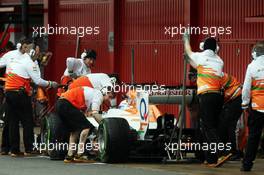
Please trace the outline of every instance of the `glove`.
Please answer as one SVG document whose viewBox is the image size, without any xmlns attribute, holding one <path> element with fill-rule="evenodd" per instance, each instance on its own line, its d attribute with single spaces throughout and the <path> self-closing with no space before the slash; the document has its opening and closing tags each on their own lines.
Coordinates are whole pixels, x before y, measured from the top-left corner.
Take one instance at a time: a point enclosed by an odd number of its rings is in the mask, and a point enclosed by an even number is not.
<svg viewBox="0 0 264 175">
<path fill-rule="evenodd" d="M 56 88 L 60 85 L 58 83 L 54 81 L 50 81 L 49 83 L 49 87 L 54 88 Z"/>
</svg>

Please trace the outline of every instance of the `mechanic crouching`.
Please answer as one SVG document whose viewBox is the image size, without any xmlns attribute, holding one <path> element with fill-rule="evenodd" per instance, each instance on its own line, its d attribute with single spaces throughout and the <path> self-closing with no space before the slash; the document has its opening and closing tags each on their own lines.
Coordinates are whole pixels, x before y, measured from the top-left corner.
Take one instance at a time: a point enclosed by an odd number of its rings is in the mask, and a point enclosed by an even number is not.
<svg viewBox="0 0 264 175">
<path fill-rule="evenodd" d="M 84 145 L 86 142 L 87 137 L 90 131 L 94 129 L 94 126 L 86 119 L 85 112 L 89 112 L 89 107 L 91 107 L 91 113 L 97 122 L 100 122 L 102 118 L 99 112 L 101 104 L 105 101 L 114 98 L 114 91 L 113 87 L 109 86 L 110 87 L 105 87 L 101 90 L 93 89 L 89 87 L 79 87 L 69 90 L 63 94 L 59 99 L 56 104 L 56 111 L 58 115 L 64 124 L 70 132 L 69 144 L 69 148 L 68 153 L 64 160 L 65 163 L 76 162 L 92 162 L 84 154 L 85 150 L 84 149 Z M 76 143 L 78 139 L 79 133 L 80 133 L 79 143 L 77 152 L 72 148 L 76 147 Z"/>
<path fill-rule="evenodd" d="M 242 96 L 241 98 L 242 90 L 242 86 L 235 77 L 229 74 L 225 73 L 221 80 L 222 87 L 224 92 L 224 103 L 220 119 L 219 117 L 218 134 L 219 135 L 221 140 L 225 143 L 231 144 L 231 148 L 230 152 L 233 153 L 229 160 L 239 160 L 242 155 L 237 146 L 236 131 L 237 123 L 242 113 L 241 103 L 242 101 Z"/>
</svg>

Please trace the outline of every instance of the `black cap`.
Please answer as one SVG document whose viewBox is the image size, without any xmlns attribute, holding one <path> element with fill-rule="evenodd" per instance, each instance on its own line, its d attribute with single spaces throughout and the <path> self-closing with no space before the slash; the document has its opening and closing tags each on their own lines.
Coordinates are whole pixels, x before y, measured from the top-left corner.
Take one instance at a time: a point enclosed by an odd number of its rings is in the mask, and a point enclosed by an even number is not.
<svg viewBox="0 0 264 175">
<path fill-rule="evenodd" d="M 86 54 L 84 58 L 84 59 L 87 58 L 89 58 L 96 59 L 97 55 L 95 50 L 89 49 L 86 50 Z"/>
<path fill-rule="evenodd" d="M 19 43 L 20 41 L 21 45 L 26 44 L 31 44 L 32 42 L 32 40 L 28 38 L 27 39 L 24 35 L 22 38 L 21 36 Z"/>
<path fill-rule="evenodd" d="M 217 47 L 217 42 L 215 38 L 209 37 L 210 38 L 206 38 L 204 42 L 204 50 L 205 50 L 209 49 L 215 52 Z"/>
</svg>

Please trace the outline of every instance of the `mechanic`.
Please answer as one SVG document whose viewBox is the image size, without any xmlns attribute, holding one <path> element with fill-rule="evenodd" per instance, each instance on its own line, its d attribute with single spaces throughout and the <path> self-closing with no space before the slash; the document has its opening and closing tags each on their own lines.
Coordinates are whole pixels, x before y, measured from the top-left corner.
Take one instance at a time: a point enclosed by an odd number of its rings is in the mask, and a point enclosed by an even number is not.
<svg viewBox="0 0 264 175">
<path fill-rule="evenodd" d="M 230 160 L 240 160 L 240 159 L 242 155 L 240 151 L 239 151 L 237 147 L 236 136 L 236 131 L 237 123 L 240 117 L 241 117 L 242 111 L 241 105 L 242 99 L 241 95 L 242 93 L 242 86 L 235 77 L 229 74 L 226 73 L 225 72 L 221 82 L 224 93 L 224 103 L 220 118 L 219 119 L 219 124 L 218 133 L 221 138 L 221 140 L 225 143 L 231 143 L 231 148 L 233 148 L 229 151 L 232 153 Z"/>
<path fill-rule="evenodd" d="M 249 112 L 248 122 L 249 132 L 245 155 L 242 164 L 241 171 L 251 171 L 253 165 L 253 161 L 255 160 L 264 123 L 264 41 L 259 41 L 254 47 L 252 53 L 254 60 L 248 65 L 242 91 L 242 108 L 247 112 Z M 249 106 L 251 101 L 251 107 Z"/>
<path fill-rule="evenodd" d="M 0 97 L 1 111 L 1 115 L 3 115 L 5 116 L 2 116 L 4 121 L 4 125 L 2 133 L 1 153 L 1 155 L 7 155 L 10 149 L 9 140 L 9 136 L 8 138 L 9 133 L 8 120 L 8 116 L 6 112 L 6 104 L 4 96 L 4 88 L 5 78 L 3 78 L 0 84 L 2 86 L 0 89 Z M 8 41 L 5 47 L 5 52 L 1 53 L 0 57 L 1 57 L 6 53 L 10 51 L 15 50 L 15 47 L 12 42 Z M 0 69 L 0 77 L 6 77 L 5 76 L 6 69 L 5 67 Z"/>
<path fill-rule="evenodd" d="M 202 41 L 199 48 L 203 50 L 202 52 L 192 52 L 189 40 L 189 36 L 186 32 L 183 37 L 185 51 L 188 56 L 188 60 L 191 65 L 197 70 L 197 88 L 200 108 L 201 120 L 207 143 L 209 144 L 219 144 L 220 139 L 217 133 L 219 115 L 222 109 L 223 101 L 223 97 L 221 93 L 221 83 L 222 71 L 224 63 L 221 58 L 217 55 L 218 47 L 216 39 L 211 37 L 205 39 L 203 43 Z M 220 155 L 219 149 L 216 153 L 212 153 L 209 149 L 205 155 L 207 161 L 206 165 L 210 167 L 216 167 L 218 166 L 228 159 L 230 155 L 217 159 Z"/>
<path fill-rule="evenodd" d="M 43 87 L 50 87 L 55 88 L 59 85 L 56 82 L 48 81 L 41 79 L 39 72 L 39 66 L 38 68 L 29 55 L 32 45 L 30 40 L 24 38 L 21 42 L 21 47 L 17 50 L 9 52 L 3 56 L 0 62 L 0 67 L 6 66 L 7 77 L 5 85 L 6 99 L 7 107 L 7 111 L 9 119 L 9 136 L 11 156 L 15 157 L 20 154 L 19 144 L 20 146 L 19 137 L 19 122 L 21 121 L 23 128 L 23 137 L 25 149 L 25 156 L 31 155 L 33 147 L 34 136 L 33 129 L 33 120 L 31 98 L 31 88 L 30 84 L 31 80 L 36 84 Z"/>
<path fill-rule="evenodd" d="M 116 82 L 116 78 L 115 77 L 111 77 L 111 79 L 107 74 L 101 73 L 92 73 L 90 74 L 86 74 L 88 75 L 81 76 L 73 81 L 69 86 L 68 88 L 69 90 L 77 87 L 86 86 L 99 90 L 100 90 L 104 87 L 109 86 L 113 86 L 113 89 Z"/>
<path fill-rule="evenodd" d="M 89 131 L 93 130 L 94 126 L 86 119 L 85 112 L 88 112 L 90 105 L 91 107 L 91 114 L 95 119 L 96 121 L 100 122 L 102 118 L 100 114 L 99 115 L 100 105 L 105 101 L 114 98 L 114 92 L 112 87 L 106 87 L 100 90 L 95 89 L 88 87 L 77 87 L 66 92 L 62 94 L 62 95 L 59 99 L 56 104 L 56 112 L 70 132 L 69 145 L 69 149 L 64 161 L 65 163 L 76 162 L 85 162 L 90 161 L 84 154 L 84 145 L 86 141 Z M 75 146 L 70 146 L 76 144 L 78 137 L 80 131 L 79 147 L 78 145 L 77 155 L 73 147 Z"/>
<path fill-rule="evenodd" d="M 74 79 L 78 78 L 79 76 L 86 75 L 91 73 L 91 68 L 94 67 L 97 55 L 95 51 L 91 49 L 87 49 L 89 50 L 83 50 L 85 51 L 81 54 L 81 58 L 80 59 L 78 58 L 68 57 L 66 61 L 66 71 L 65 69 L 64 74 L 61 78 L 61 85 L 63 85 L 68 86 L 72 81 Z M 59 96 L 64 92 L 65 92 L 66 87 L 65 89 L 59 88 L 58 91 L 57 95 Z"/>
</svg>

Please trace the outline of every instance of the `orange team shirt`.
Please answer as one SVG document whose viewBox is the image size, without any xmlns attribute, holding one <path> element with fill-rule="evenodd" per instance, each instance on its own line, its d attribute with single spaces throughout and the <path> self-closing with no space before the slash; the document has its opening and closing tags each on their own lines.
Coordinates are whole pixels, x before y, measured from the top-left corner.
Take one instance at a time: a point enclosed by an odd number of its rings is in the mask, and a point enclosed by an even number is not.
<svg viewBox="0 0 264 175">
<path fill-rule="evenodd" d="M 68 90 L 69 88 L 69 90 L 77 87 L 85 86 L 93 88 L 93 86 L 91 82 L 87 76 L 82 76 L 74 80 L 73 81 L 69 86 Z"/>
<path fill-rule="evenodd" d="M 200 66 L 197 67 L 197 78 L 198 94 L 205 93 L 203 92 L 210 91 L 219 91 L 221 88 L 220 82 L 221 78 L 220 76 L 215 75 L 215 71 L 214 70 L 210 68 L 206 68 L 200 65 Z"/>
<path fill-rule="evenodd" d="M 201 94 L 212 91 L 219 91 L 220 93 L 221 87 L 221 83 L 222 71 L 224 63 L 223 62 L 221 58 L 211 50 L 206 50 L 202 52 L 195 52 L 190 55 L 191 62 L 190 62 L 193 67 L 197 69 L 197 86 L 198 94 Z"/>
<path fill-rule="evenodd" d="M 251 106 L 253 110 L 256 110 L 263 113 L 264 111 L 264 55 L 261 55 L 255 59 L 248 65 L 244 82 L 242 92 L 242 106 L 246 106 L 250 104 L 251 101 Z"/>
<path fill-rule="evenodd" d="M 67 91 L 61 95 L 62 97 L 68 101 L 75 107 L 80 110 L 85 111 L 87 108 L 85 101 L 84 93 L 84 89 L 80 87 L 81 88 L 77 88 Z"/>
<path fill-rule="evenodd" d="M 225 103 L 233 99 L 234 99 L 242 94 L 241 84 L 238 82 L 236 78 L 231 75 L 228 75 L 226 72 L 222 78 L 222 83 L 221 81 L 222 86 L 224 89 L 224 101 Z"/>
<path fill-rule="evenodd" d="M 31 92 L 31 87 L 30 85 L 31 79 L 28 79 L 24 78 L 12 73 L 8 73 L 7 76 L 5 84 L 5 90 L 18 90 L 24 87 L 27 93 L 30 94 Z"/>
<path fill-rule="evenodd" d="M 263 104 L 264 100 L 264 79 L 257 79 L 259 80 L 253 79 L 252 82 L 251 94 L 252 96 L 252 108 L 256 110 L 264 110 L 264 102 Z"/>
</svg>

